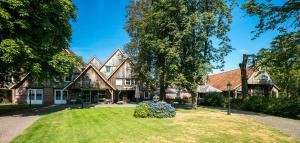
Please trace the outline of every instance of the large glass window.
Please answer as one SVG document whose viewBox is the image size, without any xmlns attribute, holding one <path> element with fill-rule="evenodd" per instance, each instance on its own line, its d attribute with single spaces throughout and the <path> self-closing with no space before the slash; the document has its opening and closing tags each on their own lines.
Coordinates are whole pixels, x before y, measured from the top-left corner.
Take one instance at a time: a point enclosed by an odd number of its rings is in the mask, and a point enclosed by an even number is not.
<svg viewBox="0 0 300 143">
<path fill-rule="evenodd" d="M 33 104 L 42 104 L 43 96 L 43 90 L 41 89 L 28 89 L 27 99 L 27 103 L 30 104 L 30 103 Z"/>
<path fill-rule="evenodd" d="M 60 90 L 56 90 L 55 93 L 55 100 L 61 100 L 61 91 Z"/>
<path fill-rule="evenodd" d="M 29 89 L 29 96 L 31 100 L 35 100 L 35 90 L 33 89 Z"/>
<path fill-rule="evenodd" d="M 66 90 L 55 90 L 54 93 L 55 93 L 54 97 L 55 95 L 55 99 L 54 103 L 57 104 L 66 104 L 66 102 L 68 95 L 68 91 Z"/>
</svg>

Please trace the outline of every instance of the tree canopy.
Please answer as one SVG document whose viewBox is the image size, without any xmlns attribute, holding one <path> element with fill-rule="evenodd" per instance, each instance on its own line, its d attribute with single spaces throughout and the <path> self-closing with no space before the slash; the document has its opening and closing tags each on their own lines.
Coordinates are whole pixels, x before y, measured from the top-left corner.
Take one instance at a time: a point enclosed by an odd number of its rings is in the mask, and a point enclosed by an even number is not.
<svg viewBox="0 0 300 143">
<path fill-rule="evenodd" d="M 275 81 L 281 88 L 285 95 L 298 95 L 300 92 L 299 86 L 300 84 L 299 79 L 300 75 L 299 71 L 300 71 L 300 20 L 300 2 L 297 0 L 287 0 L 281 4 L 277 4 L 271 0 L 259 1 L 251 0 L 242 6 L 246 9 L 247 13 L 252 16 L 259 16 L 259 23 L 257 24 L 254 38 L 258 37 L 262 33 L 269 30 L 275 30 L 279 33 L 274 39 L 271 44 L 271 48 L 265 48 L 260 51 L 258 55 L 261 63 L 260 65 L 268 71 L 272 76 Z"/>
<path fill-rule="evenodd" d="M 131 0 L 128 6 L 128 13 L 127 22 L 125 27 L 131 39 L 130 43 L 127 44 L 126 51 L 135 64 L 135 70 L 139 72 L 138 77 L 154 87 L 159 85 L 161 92 L 161 100 L 164 96 L 164 89 L 170 86 L 184 88 L 191 92 L 195 98 L 197 86 L 203 82 L 203 78 L 215 63 L 221 63 L 216 67 L 221 67 L 224 63 L 224 56 L 231 51 L 230 40 L 227 35 L 231 21 L 231 10 L 232 2 L 220 0 L 180 0 L 176 1 L 170 0 L 159 1 L 145 0 Z M 213 38 L 220 41 L 218 46 L 213 45 Z"/>
<path fill-rule="evenodd" d="M 71 28 L 70 21 L 76 19 L 75 7 L 71 0 L 54 0 L 50 1 L 38 0 L 0 0 L 0 58 L 0 73 L 1 81 L 5 81 L 5 75 L 11 75 L 17 78 L 21 69 L 27 73 L 31 73 L 37 77 L 45 77 L 49 78 L 51 75 L 66 74 L 70 73 L 73 66 L 77 64 L 77 58 L 73 55 L 68 54 L 64 51 L 71 39 L 72 32 Z"/>
</svg>

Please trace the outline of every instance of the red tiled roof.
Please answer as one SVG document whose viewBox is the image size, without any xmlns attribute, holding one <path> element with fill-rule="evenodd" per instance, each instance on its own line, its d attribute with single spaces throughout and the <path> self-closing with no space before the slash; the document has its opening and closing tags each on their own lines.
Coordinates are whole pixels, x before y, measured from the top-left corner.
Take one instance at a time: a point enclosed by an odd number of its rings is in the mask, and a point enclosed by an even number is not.
<svg viewBox="0 0 300 143">
<path fill-rule="evenodd" d="M 208 76 L 208 84 L 214 87 L 223 91 L 226 91 L 227 89 L 227 84 L 229 81 L 232 85 L 232 89 L 236 88 L 237 86 L 241 85 L 241 73 L 240 69 L 234 69 L 236 70 L 227 71 L 222 73 L 211 75 Z M 253 73 L 253 69 L 247 68 L 247 73 L 248 79 L 250 78 Z"/>
</svg>

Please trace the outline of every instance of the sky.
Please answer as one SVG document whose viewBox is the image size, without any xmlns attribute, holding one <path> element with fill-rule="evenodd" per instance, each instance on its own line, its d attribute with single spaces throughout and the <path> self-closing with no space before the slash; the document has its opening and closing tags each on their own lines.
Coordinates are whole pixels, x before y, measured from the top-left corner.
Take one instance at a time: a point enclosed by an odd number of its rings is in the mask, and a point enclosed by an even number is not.
<svg viewBox="0 0 300 143">
<path fill-rule="evenodd" d="M 124 45 L 130 41 L 130 39 L 124 28 L 126 21 L 126 7 L 128 3 L 128 0 L 91 0 L 87 1 L 81 0 L 73 0 L 77 8 L 77 21 L 71 23 L 73 31 L 72 40 L 69 47 L 79 56 L 82 56 L 85 62 L 89 61 L 93 56 L 97 56 L 103 63 L 117 48 L 123 49 Z M 237 7 L 232 11 L 233 19 L 229 36 L 231 39 L 231 44 L 234 49 L 225 59 L 226 62 L 223 70 L 226 71 L 238 68 L 238 64 L 242 61 L 242 54 L 255 54 L 262 48 L 268 48 L 272 40 L 275 36 L 277 32 L 269 31 L 261 35 L 258 39 L 252 40 L 253 36 L 250 32 L 256 29 L 254 28 L 258 21 L 257 17 L 249 17 L 244 11 Z M 212 72 L 217 73 L 223 71 L 219 69 Z M 245 0 L 238 0 L 239 5 L 240 3 Z"/>
</svg>

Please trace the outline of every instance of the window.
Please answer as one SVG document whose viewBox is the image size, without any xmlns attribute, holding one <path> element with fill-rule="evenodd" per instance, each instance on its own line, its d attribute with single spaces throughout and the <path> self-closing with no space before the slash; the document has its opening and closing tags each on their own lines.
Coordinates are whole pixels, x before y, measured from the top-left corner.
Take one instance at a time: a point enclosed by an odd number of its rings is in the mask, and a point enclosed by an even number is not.
<svg viewBox="0 0 300 143">
<path fill-rule="evenodd" d="M 111 66 L 105 66 L 106 68 L 106 72 L 109 72 L 107 73 L 111 72 Z"/>
<path fill-rule="evenodd" d="M 103 98 L 107 98 L 106 97 L 105 91 L 98 91 L 98 95 L 99 99 Z"/>
<path fill-rule="evenodd" d="M 71 82 L 72 78 L 72 76 L 64 76 L 64 82 Z"/>
<path fill-rule="evenodd" d="M 43 96 L 43 90 L 41 89 L 28 89 L 27 102 L 28 104 L 32 103 L 30 104 L 42 104 Z"/>
<path fill-rule="evenodd" d="M 55 95 L 54 103 L 57 104 L 66 104 L 66 102 L 68 95 L 68 91 L 66 90 L 55 90 L 54 93 L 55 93 L 54 97 Z"/>
<path fill-rule="evenodd" d="M 62 100 L 66 100 L 68 95 L 68 91 L 63 91 L 63 93 Z"/>
<path fill-rule="evenodd" d="M 35 100 L 35 90 L 33 89 L 29 89 L 29 96 L 31 100 Z"/>
<path fill-rule="evenodd" d="M 125 85 L 131 85 L 131 80 L 129 79 L 125 79 Z"/>
<path fill-rule="evenodd" d="M 150 99 L 150 96 L 148 91 L 145 91 L 144 94 L 144 98 L 146 99 Z"/>
<path fill-rule="evenodd" d="M 268 80 L 268 76 L 263 74 L 262 76 L 261 74 L 260 80 Z"/>
<path fill-rule="evenodd" d="M 131 80 L 131 85 L 135 85 L 136 83 L 134 79 Z"/>
<path fill-rule="evenodd" d="M 120 79 L 116 79 L 116 85 L 123 85 L 122 81 L 124 80 Z"/>
<path fill-rule="evenodd" d="M 134 79 L 125 79 L 125 85 L 135 85 L 136 83 Z"/>
<path fill-rule="evenodd" d="M 61 95 L 61 91 L 60 90 L 56 90 L 55 93 L 55 100 L 60 100 L 61 98 L 60 99 Z"/>
</svg>

